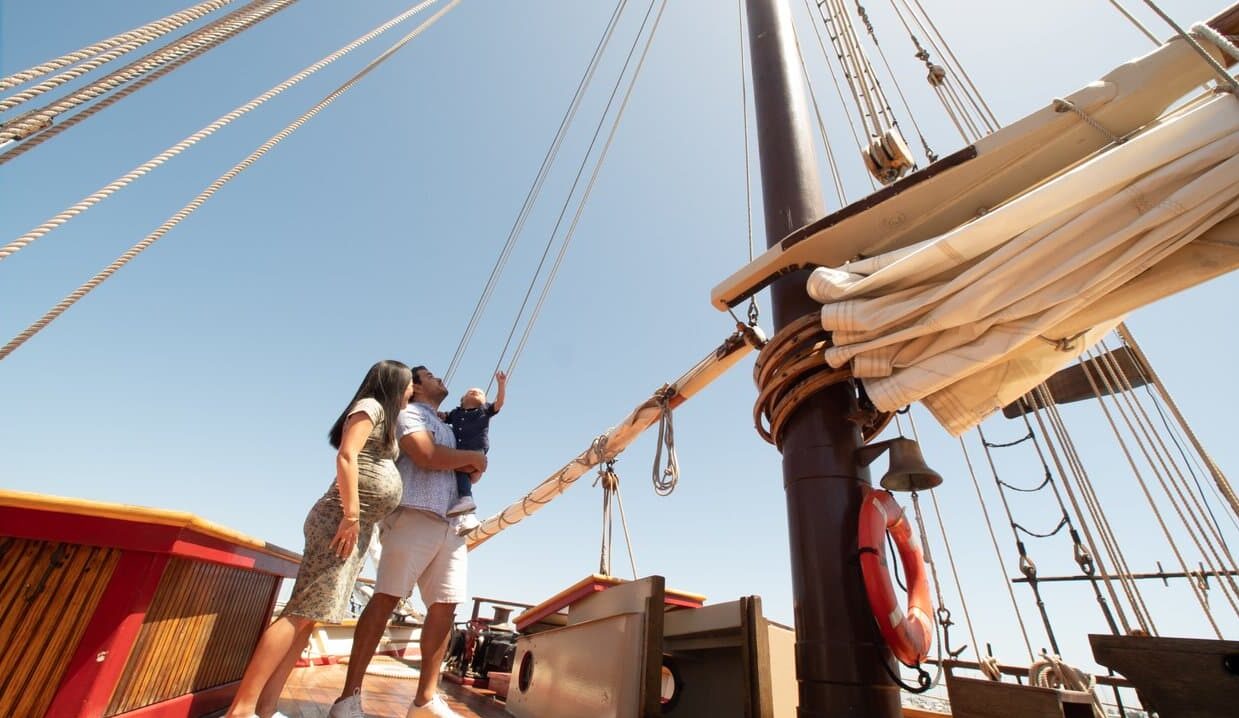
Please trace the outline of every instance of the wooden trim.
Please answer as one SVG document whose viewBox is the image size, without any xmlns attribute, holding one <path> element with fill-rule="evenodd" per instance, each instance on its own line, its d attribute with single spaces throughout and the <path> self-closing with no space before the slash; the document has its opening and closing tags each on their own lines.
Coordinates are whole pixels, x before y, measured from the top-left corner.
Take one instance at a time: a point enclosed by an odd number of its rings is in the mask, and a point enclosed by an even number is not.
<svg viewBox="0 0 1239 718">
<path fill-rule="evenodd" d="M 101 716 L 124 669 L 148 607 L 153 598 L 168 557 L 154 554 L 125 553 L 120 556 L 109 582 L 77 646 L 47 714 L 51 716 L 79 716 L 83 718 Z"/>
<path fill-rule="evenodd" d="M 203 519 L 190 513 L 5 490 L 0 490 L 0 524 L 5 525 L 7 534 L 10 520 L 17 520 L 25 511 L 55 515 L 73 525 L 95 527 L 123 527 L 127 523 L 173 529 L 166 533 L 155 531 L 153 537 L 127 535 L 118 540 L 132 542 L 154 541 L 158 547 L 170 537 L 194 540 L 214 546 L 232 546 L 238 549 L 248 549 L 248 553 L 268 556 L 286 562 L 296 564 L 300 562 L 299 554 Z M 108 534 L 95 534 L 88 540 L 79 542 L 95 545 Z M 117 548 L 135 548 L 139 550 L 159 550 L 149 545 L 145 547 L 116 545 Z M 75 522 L 70 517 L 99 520 L 97 522 Z M 44 530 L 52 531 L 57 528 L 52 525 L 43 525 Z M 181 529 L 188 532 L 183 534 L 174 529 Z M 44 536 L 31 536 L 35 538 L 49 538 Z"/>
<path fill-rule="evenodd" d="M 665 609 L 665 579 L 661 576 L 651 576 L 643 580 L 651 582 L 652 586 L 651 594 L 644 602 L 644 623 L 645 631 L 643 656 L 644 664 L 644 680 L 642 688 L 642 709 L 645 716 L 655 718 L 662 715 L 661 694 L 661 678 Z"/>
<path fill-rule="evenodd" d="M 546 617 L 559 611 L 594 593 L 628 582 L 624 579 L 598 574 L 592 574 L 515 617 L 514 622 L 518 629 L 522 631 Z M 705 604 L 706 596 L 673 589 L 664 589 L 665 604 L 673 606 L 688 608 L 697 608 Z"/>
<path fill-rule="evenodd" d="M 55 698 L 57 685 L 71 666 L 70 653 L 78 643 L 117 563 L 119 552 L 94 547 L 74 546 L 9 538 L 4 542 L 0 557 L 0 570 L 4 575 L 0 591 L 0 643 L 6 648 L 0 655 L 0 714 L 7 716 L 43 716 Z"/>
<path fill-rule="evenodd" d="M 752 716 L 756 718 L 775 718 L 771 669 L 770 648 L 767 623 L 762 614 L 761 600 L 758 595 L 740 599 L 744 632 L 744 664 L 749 672 Z"/>
<path fill-rule="evenodd" d="M 143 621 L 123 675 L 108 705 L 106 716 L 127 714 L 137 709 L 239 680 L 251 650 L 266 625 L 271 596 L 278 577 L 225 565 L 199 562 L 180 557 L 171 559 Z"/>
</svg>

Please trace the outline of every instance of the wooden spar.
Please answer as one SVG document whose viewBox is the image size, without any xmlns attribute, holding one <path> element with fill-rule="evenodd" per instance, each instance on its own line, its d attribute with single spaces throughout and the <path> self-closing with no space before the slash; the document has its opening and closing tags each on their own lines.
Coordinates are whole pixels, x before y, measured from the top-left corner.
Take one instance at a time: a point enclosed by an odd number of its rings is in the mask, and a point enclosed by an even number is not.
<svg viewBox="0 0 1239 718">
<path fill-rule="evenodd" d="M 468 549 L 472 550 L 505 529 L 534 514 L 544 505 L 565 491 L 580 477 L 601 463 L 615 458 L 641 434 L 661 418 L 663 400 L 669 409 L 675 409 L 745 357 L 753 348 L 759 348 L 765 342 L 757 330 L 745 328 L 734 333 L 712 352 L 672 383 L 666 385 L 638 406 L 620 423 L 597 437 L 587 449 L 542 482 L 530 492 L 495 515 L 485 520 L 467 536 Z"/>
<path fill-rule="evenodd" d="M 1060 370 L 1046 380 L 1045 384 L 1055 404 L 1061 405 L 1098 397 L 1097 393 L 1088 381 L 1087 371 L 1098 372 L 1109 371 L 1100 366 L 1100 358 L 1086 359 Z M 1125 387 L 1099 387 L 1104 395 L 1112 394 L 1112 388 L 1122 391 L 1128 385 L 1133 389 L 1149 384 L 1149 371 L 1126 346 L 1105 353 L 1115 362 L 1125 378 Z M 1032 411 L 1037 403 L 1027 396 L 1004 407 L 1001 411 L 1006 418 L 1017 418 Z"/>
<path fill-rule="evenodd" d="M 720 309 L 734 307 L 788 273 L 820 266 L 836 266 L 850 260 L 904 247 L 946 232 L 1005 202 L 1105 146 L 1109 140 L 1075 114 L 1052 101 L 1040 110 L 893 184 L 829 215 L 809 218 L 803 226 L 789 228 L 771 248 L 712 289 L 712 302 Z M 1198 54 L 1183 41 L 1170 41 L 1142 58 L 1121 65 L 1101 79 L 1065 97 L 1115 135 L 1124 136 L 1155 119 L 1180 98 L 1215 76 Z M 1210 20 L 1208 24 L 1223 34 L 1239 33 L 1239 7 L 1238 3 Z M 1204 43 L 1221 63 L 1235 63 L 1210 44 Z"/>
</svg>

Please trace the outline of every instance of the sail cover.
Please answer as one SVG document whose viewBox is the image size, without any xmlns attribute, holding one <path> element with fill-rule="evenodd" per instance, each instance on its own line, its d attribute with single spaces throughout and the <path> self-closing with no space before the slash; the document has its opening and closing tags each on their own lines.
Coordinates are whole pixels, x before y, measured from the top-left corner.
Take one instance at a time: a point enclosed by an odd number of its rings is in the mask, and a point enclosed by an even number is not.
<svg viewBox="0 0 1239 718">
<path fill-rule="evenodd" d="M 891 411 L 920 400 L 949 432 L 959 435 L 1031 389 L 1101 339 L 1129 311 L 1239 266 L 1239 100 L 1222 94 L 1179 111 L 1124 142 L 962 226 L 909 247 L 832 268 L 816 268 L 808 282 L 808 293 L 822 303 L 821 320 L 834 339 L 824 358 L 834 368 L 849 365 L 879 410 Z"/>
</svg>

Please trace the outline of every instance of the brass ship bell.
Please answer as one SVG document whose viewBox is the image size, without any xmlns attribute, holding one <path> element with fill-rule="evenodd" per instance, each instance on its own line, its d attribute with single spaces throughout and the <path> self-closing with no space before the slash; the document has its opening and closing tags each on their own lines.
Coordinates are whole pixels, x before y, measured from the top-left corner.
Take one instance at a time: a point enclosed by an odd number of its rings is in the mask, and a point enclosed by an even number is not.
<svg viewBox="0 0 1239 718">
<path fill-rule="evenodd" d="M 880 481 L 881 486 L 887 490 L 909 492 L 931 489 L 941 484 L 943 480 L 940 474 L 927 466 L 918 443 L 904 436 L 892 439 L 874 443 L 861 447 L 855 451 L 855 458 L 861 466 L 868 466 L 883 452 L 889 450 L 889 463 L 887 471 Z"/>
</svg>

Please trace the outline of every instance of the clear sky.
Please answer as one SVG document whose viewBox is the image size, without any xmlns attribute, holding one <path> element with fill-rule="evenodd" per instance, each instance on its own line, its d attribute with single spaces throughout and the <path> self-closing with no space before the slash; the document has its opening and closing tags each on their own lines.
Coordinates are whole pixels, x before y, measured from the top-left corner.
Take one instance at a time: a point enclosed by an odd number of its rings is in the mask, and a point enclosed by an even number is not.
<svg viewBox="0 0 1239 718">
<path fill-rule="evenodd" d="M 466 2 L 223 190 L 200 211 L 0 365 L 0 487 L 184 510 L 297 550 L 304 512 L 332 481 L 333 457 L 325 433 L 373 360 L 391 357 L 444 370 L 613 4 L 537 0 L 523 3 Z M 541 481 L 661 385 L 686 370 L 731 331 L 731 321 L 708 304 L 709 289 L 747 259 L 737 14 L 734 2 L 671 2 L 615 143 L 492 432 L 491 468 L 476 493 L 486 516 Z M 639 570 L 719 602 L 758 593 L 774 620 L 793 619 L 779 456 L 751 429 L 751 358 L 676 413 L 676 438 L 683 475 L 676 493 L 661 499 L 651 491 L 652 436 L 634 444 L 617 462 Z M 0 239 L 8 242 L 156 153 L 405 8 L 392 0 L 351 3 L 305 0 L 60 137 L 0 167 Z M 272 102 L 0 265 L 0 328 L 6 341 L 398 37 L 396 30 Z M 1151 48 L 1104 0 L 982 3 L 926 0 L 925 4 L 1003 123 L 1013 121 Z M 1224 471 L 1239 466 L 1233 431 L 1236 277 L 1226 277 L 1136 313 L 1129 323 Z M 601 499 L 587 476 L 552 506 L 472 554 L 472 594 L 537 602 L 598 569 Z M 485 383 L 644 8 L 632 3 L 452 389 Z M 939 495 L 979 636 L 1006 662 L 1027 661 L 959 449 L 917 410 L 927 460 L 948 478 Z M 185 2 L 99 3 L 86 0 L 46 0 L 36 3 L 0 2 L 0 76 L 176 11 Z M 1095 409 L 1067 415 L 1136 571 L 1176 564 Z M 934 147 L 943 155 L 963 145 L 925 89 L 923 70 L 885 3 L 872 2 L 869 11 Z M 1084 632 L 1105 630 L 1087 587 L 1057 585 L 1044 593 L 1069 661 L 1090 663 Z M 1163 634 L 1205 636 L 1207 627 L 1185 586 L 1144 586 Z M 850 137 L 836 118 L 832 136 L 854 200 L 868 188 Z M 1044 575 L 1071 571 L 1070 545 L 1063 536 L 1029 545 Z M 1162 4 L 1182 23 L 1204 19 L 1221 9 L 1221 0 L 1168 0 Z M 815 43 L 806 41 L 811 73 L 829 118 L 840 116 Z M 1043 497 L 1019 498 L 1014 506 L 1028 526 L 1051 527 L 1058 519 Z M 1041 477 L 1032 457 L 1013 452 L 1001 456 L 1003 478 L 1030 484 Z M 1047 644 L 1026 591 L 1017 592 L 1036 649 Z M 1239 622 L 1215 589 L 1212 604 L 1231 639 Z M 1015 439 L 1023 427 L 997 420 L 986 427 L 994 439 Z M 1011 576 L 1015 553 L 1007 527 L 997 529 Z M 1161 37 L 1169 34 L 1142 6 L 1140 15 Z M 792 0 L 803 32 L 808 26 L 803 2 Z M 947 582 L 948 604 L 961 619 L 953 583 Z M 627 560 L 617 547 L 615 573 L 627 576 Z M 1233 544 L 1236 525 L 1219 514 Z"/>
</svg>

